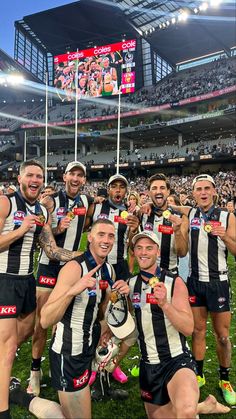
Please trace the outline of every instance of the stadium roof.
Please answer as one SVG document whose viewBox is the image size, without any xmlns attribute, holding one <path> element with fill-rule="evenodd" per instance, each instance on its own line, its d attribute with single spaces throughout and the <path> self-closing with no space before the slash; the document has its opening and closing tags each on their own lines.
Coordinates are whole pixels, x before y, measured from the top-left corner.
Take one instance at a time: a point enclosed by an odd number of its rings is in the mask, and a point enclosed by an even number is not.
<svg viewBox="0 0 236 419">
<path fill-rule="evenodd" d="M 217 9 L 210 5 L 206 11 L 199 11 L 200 1 L 177 0 L 168 2 L 163 0 L 81 0 L 70 4 L 27 16 L 17 22 L 26 32 L 40 43 L 45 48 L 54 55 L 63 53 L 68 49 L 73 50 L 86 48 L 95 44 L 100 45 L 117 41 L 125 33 L 127 40 L 129 37 L 144 36 L 158 53 L 170 63 L 174 64 L 200 56 L 213 53 L 220 50 L 229 51 L 231 47 L 235 46 L 236 33 L 235 24 L 235 15 L 236 9 L 235 2 L 230 0 L 223 0 Z M 174 18 L 177 22 L 180 11 L 189 15 L 185 22 L 171 23 Z M 165 24 L 165 29 L 159 28 Z"/>
</svg>

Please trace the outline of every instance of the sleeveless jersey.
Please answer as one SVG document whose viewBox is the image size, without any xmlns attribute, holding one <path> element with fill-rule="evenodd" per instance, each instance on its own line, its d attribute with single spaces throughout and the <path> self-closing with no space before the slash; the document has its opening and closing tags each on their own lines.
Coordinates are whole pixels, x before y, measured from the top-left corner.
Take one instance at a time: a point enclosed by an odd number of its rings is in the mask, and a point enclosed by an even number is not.
<svg viewBox="0 0 236 419">
<path fill-rule="evenodd" d="M 185 336 L 176 330 L 158 305 L 146 302 L 148 299 L 151 292 L 151 287 L 147 282 L 143 280 L 140 274 L 129 279 L 130 295 L 131 302 L 134 308 L 136 321 L 138 332 L 138 340 L 142 358 L 143 361 L 152 364 L 158 364 L 161 362 L 177 356 L 183 353 L 188 348 Z M 162 271 L 160 280 L 164 282 L 167 289 L 167 301 L 170 303 L 172 298 L 175 284 L 175 280 L 177 276 L 170 272 Z"/>
<path fill-rule="evenodd" d="M 203 282 L 208 282 L 214 280 L 222 281 L 228 279 L 227 256 L 227 249 L 223 241 L 218 237 L 206 232 L 204 228 L 205 221 L 199 208 L 192 208 L 189 213 L 189 242 L 190 264 L 190 269 L 189 276 Z M 219 222 L 227 229 L 228 225 L 229 213 L 216 207 L 211 214 L 209 220 L 213 222 Z"/>
<path fill-rule="evenodd" d="M 112 264 L 116 264 L 123 260 L 127 258 L 127 249 L 128 231 L 127 224 L 125 224 L 123 219 L 120 216 L 123 210 L 113 207 L 111 203 L 107 199 L 101 204 L 96 204 L 92 220 L 94 222 L 98 219 L 108 219 L 114 223 L 115 229 L 115 241 L 112 249 L 110 253 L 107 258 L 108 262 Z"/>
<path fill-rule="evenodd" d="M 73 299 L 65 312 L 63 317 L 59 323 L 58 321 L 56 332 L 53 339 L 52 350 L 58 353 L 68 354 L 75 356 L 87 352 L 93 341 L 93 327 L 97 319 L 99 305 L 104 297 L 104 291 L 99 288 L 99 282 L 101 278 L 101 267 L 94 275 L 96 278 L 96 288 L 90 291 L 86 289 L 81 293 L 75 297 Z M 82 270 L 81 277 L 89 272 L 93 268 L 85 254 L 84 254 L 74 259 L 80 264 Z M 107 263 L 106 263 L 111 279 L 115 279 L 113 268 Z M 106 290 L 110 290 L 110 285 Z"/>
<path fill-rule="evenodd" d="M 37 240 L 42 230 L 42 226 L 35 224 L 31 229 L 20 238 L 12 243 L 7 250 L 0 253 L 0 273 L 6 273 L 20 275 L 25 275 L 33 273 L 34 267 L 33 265 L 34 261 L 34 252 L 36 248 Z M 39 213 L 38 210 L 44 215 L 46 222 L 48 221 L 48 213 L 45 207 L 38 202 L 33 205 L 26 201 L 16 192 L 15 193 L 7 196 L 10 203 L 10 210 L 6 220 L 1 234 L 4 235 L 11 231 L 18 229 L 21 225 L 26 215 Z"/>
<path fill-rule="evenodd" d="M 71 222 L 70 227 L 61 234 L 55 235 L 55 240 L 58 247 L 64 248 L 71 251 L 77 251 L 79 247 L 81 238 L 83 231 L 86 216 L 88 208 L 93 199 L 86 195 L 80 195 L 79 208 L 77 203 L 76 205 L 75 201 L 68 197 L 65 192 L 61 191 L 53 196 L 54 204 L 54 209 L 51 215 L 52 219 L 52 226 L 55 227 L 59 223 L 61 218 L 65 217 L 67 209 L 72 207 L 75 204 L 73 210 L 77 211 L 81 209 L 81 208 L 85 208 L 84 214 L 80 215 L 75 215 Z M 40 257 L 39 263 L 55 267 L 56 266 L 61 266 L 65 264 L 65 262 L 59 261 L 54 261 L 49 259 L 44 251 L 42 251 Z"/>
<path fill-rule="evenodd" d="M 160 243 L 160 256 L 158 259 L 158 265 L 163 269 L 172 270 L 178 267 L 178 259 L 175 248 L 175 244 L 174 233 L 170 234 L 165 234 L 159 231 L 160 226 L 164 226 L 164 228 L 173 225 L 169 221 L 162 216 L 156 215 L 152 210 L 150 216 L 143 214 L 141 218 L 141 222 L 140 226 L 142 231 L 153 231 L 156 235 Z"/>
</svg>

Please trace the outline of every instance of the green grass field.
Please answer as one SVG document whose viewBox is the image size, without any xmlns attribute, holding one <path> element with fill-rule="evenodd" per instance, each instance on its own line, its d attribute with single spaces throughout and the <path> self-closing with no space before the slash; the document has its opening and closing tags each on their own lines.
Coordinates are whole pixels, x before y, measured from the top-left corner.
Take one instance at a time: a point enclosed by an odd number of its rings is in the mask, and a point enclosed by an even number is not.
<svg viewBox="0 0 236 419">
<path fill-rule="evenodd" d="M 140 354 L 136 345 L 131 350 L 127 357 L 122 364 L 122 368 L 129 377 L 129 381 L 121 387 L 129 392 L 129 399 L 121 402 L 109 401 L 98 402 L 92 404 L 93 413 L 92 415 L 94 419 L 126 419 L 141 419 L 146 417 L 142 402 L 139 396 L 139 391 L 138 378 L 132 377 L 130 371 L 138 362 L 137 355 Z M 218 366 L 215 350 L 215 345 L 214 338 L 209 321 L 207 336 L 207 351 L 205 361 L 205 373 L 207 382 L 201 393 L 202 400 L 210 393 L 216 396 L 219 401 L 223 402 L 218 386 L 218 374 L 217 370 Z M 232 304 L 232 326 L 231 330 L 232 348 L 232 359 L 231 382 L 236 388 L 236 338 L 235 334 L 236 314 L 236 276 L 234 259 L 231 255 L 229 259 L 230 275 L 233 293 Z M 31 341 L 27 341 L 18 352 L 14 365 L 13 371 L 15 376 L 19 377 L 22 381 L 23 388 L 27 386 L 27 379 L 29 376 L 31 360 Z M 55 392 L 50 386 L 50 379 L 48 375 L 49 368 L 47 355 L 48 351 L 49 341 L 45 350 L 45 358 L 42 365 L 44 375 L 42 385 L 41 397 L 47 398 L 53 400 L 58 400 Z M 34 418 L 24 409 L 12 406 L 11 411 L 13 419 L 21 419 Z M 204 415 L 201 417 L 209 418 L 236 419 L 236 409 L 232 409 L 227 415 Z M 114 383 L 114 386 L 120 386 Z"/>
</svg>

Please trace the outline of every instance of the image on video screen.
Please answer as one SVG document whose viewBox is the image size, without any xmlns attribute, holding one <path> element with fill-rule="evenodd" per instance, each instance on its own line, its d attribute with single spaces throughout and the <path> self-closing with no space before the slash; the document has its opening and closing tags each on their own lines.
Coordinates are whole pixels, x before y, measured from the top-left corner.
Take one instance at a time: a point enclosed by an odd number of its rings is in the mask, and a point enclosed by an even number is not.
<svg viewBox="0 0 236 419">
<path fill-rule="evenodd" d="M 78 100 L 82 97 L 104 97 L 113 95 L 117 95 L 119 91 L 123 94 L 132 93 L 135 91 L 135 62 L 136 40 L 124 40 L 126 41 L 116 43 L 68 53 L 60 55 L 54 57 L 54 87 L 56 87 L 58 95 L 62 101 L 70 101 L 75 99 L 76 87 Z M 78 76 L 76 81 L 76 68 L 78 68 Z"/>
</svg>

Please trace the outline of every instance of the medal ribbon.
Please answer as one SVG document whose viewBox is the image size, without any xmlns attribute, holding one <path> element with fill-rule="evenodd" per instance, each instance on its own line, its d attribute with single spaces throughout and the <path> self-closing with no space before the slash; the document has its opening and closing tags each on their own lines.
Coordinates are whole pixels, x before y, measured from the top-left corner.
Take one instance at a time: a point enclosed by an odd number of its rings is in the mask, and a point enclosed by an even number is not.
<svg viewBox="0 0 236 419">
<path fill-rule="evenodd" d="M 65 207 L 65 212 L 68 213 L 66 212 L 71 212 L 73 208 L 77 205 L 77 207 L 80 207 L 82 204 L 80 194 L 77 195 L 73 201 L 73 202 L 68 208 L 69 198 L 66 193 L 67 192 L 63 192 L 63 195 L 65 199 L 65 201 L 67 204 Z"/>
<path fill-rule="evenodd" d="M 101 267 L 101 273 L 102 279 L 108 282 L 111 287 L 112 287 L 113 283 L 114 283 L 110 276 L 110 275 L 105 261 Z M 85 251 L 85 255 L 88 259 L 90 264 L 92 267 L 92 269 L 96 267 L 97 265 L 97 263 L 94 258 L 90 250 L 86 250 L 88 251 Z"/>
<path fill-rule="evenodd" d="M 19 190 L 16 193 L 18 196 L 20 200 L 24 205 L 27 211 L 32 215 L 37 215 L 35 216 L 42 215 L 43 215 L 43 212 L 40 204 L 39 201 L 36 201 L 34 205 L 35 207 L 35 212 L 34 212 L 28 207 L 27 202 L 24 198 Z"/>
<path fill-rule="evenodd" d="M 205 213 L 202 209 L 203 208 L 198 207 L 198 209 L 200 212 L 205 222 L 207 223 L 207 221 L 209 221 L 212 214 L 215 208 L 215 205 L 212 205 L 210 209 Z"/>
<path fill-rule="evenodd" d="M 152 274 L 146 271 L 141 270 L 140 272 L 141 276 L 143 276 L 149 279 L 155 276 L 159 278 L 161 274 L 161 269 L 158 265 L 155 272 L 155 274 Z"/>
<path fill-rule="evenodd" d="M 116 204 L 109 198 L 108 200 L 111 206 L 115 208 L 116 209 L 123 210 L 127 210 L 127 206 L 126 208 L 125 204 Z"/>
</svg>

